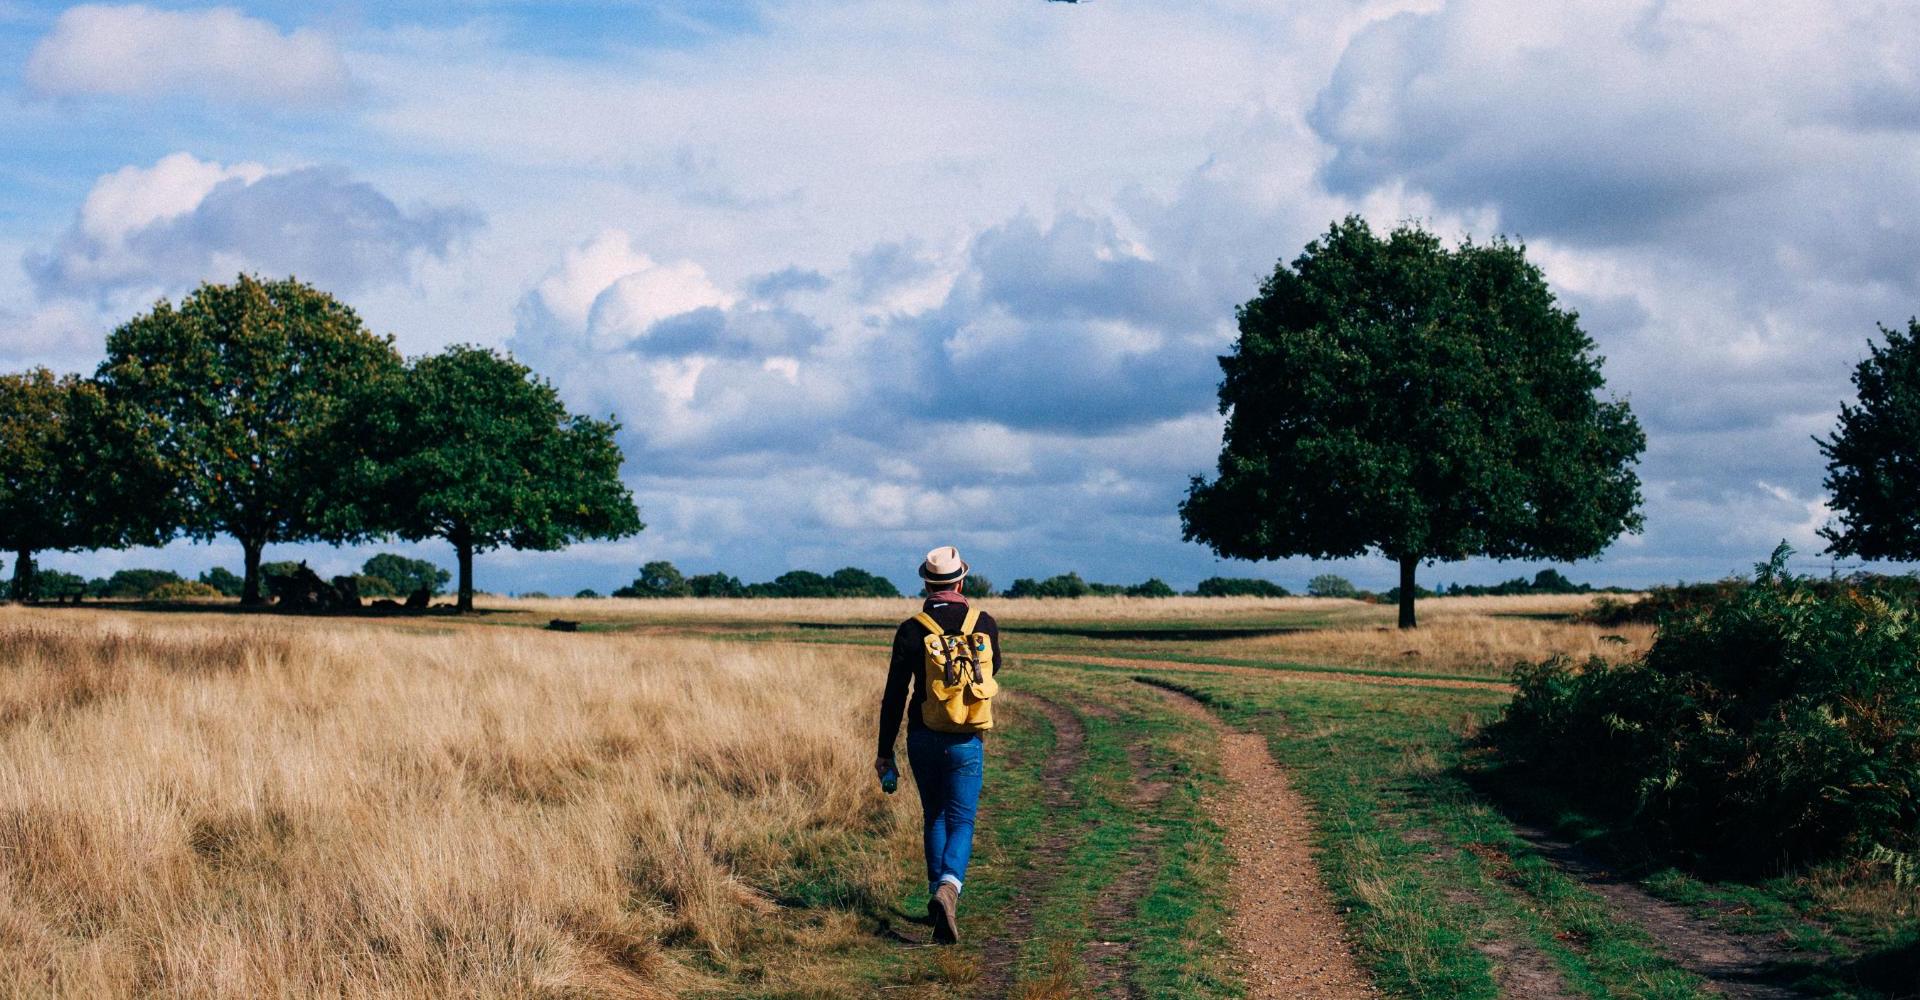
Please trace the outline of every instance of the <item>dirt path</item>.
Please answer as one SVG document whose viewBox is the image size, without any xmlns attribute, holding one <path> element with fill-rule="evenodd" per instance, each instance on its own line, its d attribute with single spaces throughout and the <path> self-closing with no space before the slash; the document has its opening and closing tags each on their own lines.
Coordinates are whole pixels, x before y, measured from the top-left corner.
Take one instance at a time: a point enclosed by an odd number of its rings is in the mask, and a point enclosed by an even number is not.
<svg viewBox="0 0 1920 1000">
<path fill-rule="evenodd" d="M 1117 666 L 1147 670 L 1163 670 L 1259 677 L 1281 681 L 1300 682 L 1327 681 L 1379 685 L 1492 691 L 1511 694 L 1516 689 L 1510 684 L 1494 681 L 1477 681 L 1446 678 L 1415 678 L 1332 671 L 1289 669 L 1283 666 L 1261 667 L 1198 663 L 1188 661 L 1088 656 L 1069 654 L 1033 655 L 1032 660 L 1073 665 Z"/>
<path fill-rule="evenodd" d="M 1708 980 L 1710 991 L 1737 1000 L 1798 1000 L 1806 995 L 1787 986 L 1775 968 L 1806 958 L 1790 951 L 1777 939 L 1727 932 L 1672 903 L 1660 899 L 1615 873 L 1587 852 L 1536 827 L 1515 824 L 1514 831 L 1566 873 L 1600 895 L 1614 914 L 1645 929 L 1661 950 L 1681 966 Z"/>
<path fill-rule="evenodd" d="M 1309 807 L 1273 759 L 1262 737 L 1231 730 L 1193 697 L 1156 686 L 1177 710 L 1209 724 L 1220 736 L 1222 768 L 1233 790 L 1208 802 L 1209 811 L 1225 829 L 1227 845 L 1234 859 L 1228 934 L 1242 957 L 1250 1000 L 1355 1000 L 1379 996 L 1353 959 L 1332 898 L 1321 879 L 1309 845 L 1312 832 Z"/>
<path fill-rule="evenodd" d="M 1050 823 L 1047 835 L 1033 849 L 1027 864 L 1034 877 L 1020 879 L 1004 925 L 995 929 L 983 946 L 979 996 L 991 1000 L 1007 997 L 1014 987 L 1020 946 L 1033 935 L 1033 911 L 1045 892 L 1074 832 Z M 1085 731 L 1074 711 L 1024 690 L 1016 695 L 1021 708 L 1032 707 L 1049 720 L 1055 734 L 1054 746 L 1041 770 L 1041 793 L 1048 816 L 1065 816 L 1073 810 L 1072 776 L 1083 766 Z"/>
</svg>

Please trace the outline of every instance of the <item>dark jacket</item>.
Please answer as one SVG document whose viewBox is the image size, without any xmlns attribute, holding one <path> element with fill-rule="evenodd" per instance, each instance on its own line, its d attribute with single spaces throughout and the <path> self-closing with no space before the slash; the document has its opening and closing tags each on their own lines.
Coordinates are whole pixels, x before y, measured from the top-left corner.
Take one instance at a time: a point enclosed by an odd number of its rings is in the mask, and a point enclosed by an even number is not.
<svg viewBox="0 0 1920 1000">
<path fill-rule="evenodd" d="M 909 618 L 899 626 L 893 640 L 889 670 L 880 710 L 877 758 L 891 758 L 904 713 L 909 731 L 927 728 L 918 707 L 923 699 L 924 637 L 928 632 L 917 620 Z M 958 631 L 969 609 L 968 603 L 930 599 L 923 603 L 923 610 L 948 632 Z M 996 622 L 990 614 L 982 611 L 974 630 L 988 634 L 993 652 L 993 665 L 996 677 L 1004 671 L 1005 659 Z"/>
</svg>

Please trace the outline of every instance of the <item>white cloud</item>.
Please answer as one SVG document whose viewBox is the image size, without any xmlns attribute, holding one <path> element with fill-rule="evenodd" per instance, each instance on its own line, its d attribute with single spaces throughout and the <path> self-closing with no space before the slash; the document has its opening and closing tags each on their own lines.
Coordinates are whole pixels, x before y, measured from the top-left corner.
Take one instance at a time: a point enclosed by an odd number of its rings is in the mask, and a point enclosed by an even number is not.
<svg viewBox="0 0 1920 1000">
<path fill-rule="evenodd" d="M 481 222 L 471 209 L 442 206 L 403 209 L 379 190 L 337 168 L 313 166 L 273 171 L 253 162 L 226 166 L 181 152 L 165 157 L 149 168 L 128 166 L 98 179 L 83 204 L 72 227 L 50 247 L 28 253 L 24 266 L 43 297 L 102 298 L 130 292 L 142 295 L 173 294 L 200 281 L 229 278 L 241 269 L 273 275 L 296 274 L 339 293 L 405 279 L 419 255 L 444 256 Z"/>
<path fill-rule="evenodd" d="M 88 5 L 67 9 L 29 55 L 24 78 L 37 93 L 50 96 L 98 95 L 145 98 L 185 92 L 220 102 L 276 104 L 334 100 L 346 95 L 352 86 L 344 58 L 329 38 L 308 28 L 284 33 L 269 23 L 226 7 L 192 11 L 168 11 L 140 5 Z"/>
<path fill-rule="evenodd" d="M 585 337 L 597 349 L 618 349 L 662 319 L 708 306 L 725 307 L 734 299 L 716 287 L 698 263 L 678 261 L 662 264 L 634 248 L 630 233 L 608 229 L 566 252 L 561 262 L 535 288 L 522 306 L 521 343 L 533 338 L 560 336 Z"/>
<path fill-rule="evenodd" d="M 265 167 L 254 163 L 241 163 L 228 167 L 214 162 L 202 161 L 185 152 L 176 152 L 163 158 L 150 168 L 129 165 L 99 179 L 87 196 L 80 211 L 80 228 L 85 234 L 106 244 L 123 245 L 126 235 L 154 223 L 191 213 L 220 182 L 236 178 L 249 185 L 268 173 Z"/>
</svg>

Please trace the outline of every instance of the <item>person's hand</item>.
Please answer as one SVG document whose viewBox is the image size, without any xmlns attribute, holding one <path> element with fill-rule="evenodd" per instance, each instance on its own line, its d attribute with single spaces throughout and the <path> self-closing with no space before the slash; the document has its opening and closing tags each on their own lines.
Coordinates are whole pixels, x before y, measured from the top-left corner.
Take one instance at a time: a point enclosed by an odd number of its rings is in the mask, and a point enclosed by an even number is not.
<svg viewBox="0 0 1920 1000">
<path fill-rule="evenodd" d="M 894 758 L 890 757 L 877 757 L 874 763 L 874 768 L 877 778 L 883 778 L 889 769 L 894 768 L 895 762 Z"/>
</svg>

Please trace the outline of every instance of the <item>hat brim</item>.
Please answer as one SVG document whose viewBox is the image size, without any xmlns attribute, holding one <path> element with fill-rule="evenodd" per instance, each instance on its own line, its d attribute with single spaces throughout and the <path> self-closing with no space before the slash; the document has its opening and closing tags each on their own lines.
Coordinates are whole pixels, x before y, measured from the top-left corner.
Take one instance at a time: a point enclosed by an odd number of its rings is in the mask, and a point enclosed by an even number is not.
<svg viewBox="0 0 1920 1000">
<path fill-rule="evenodd" d="M 963 561 L 958 571 L 945 574 L 937 573 L 928 565 L 923 563 L 919 570 L 919 576 L 925 583 L 934 584 L 956 583 L 965 578 L 970 570 L 970 566 Z"/>
</svg>

